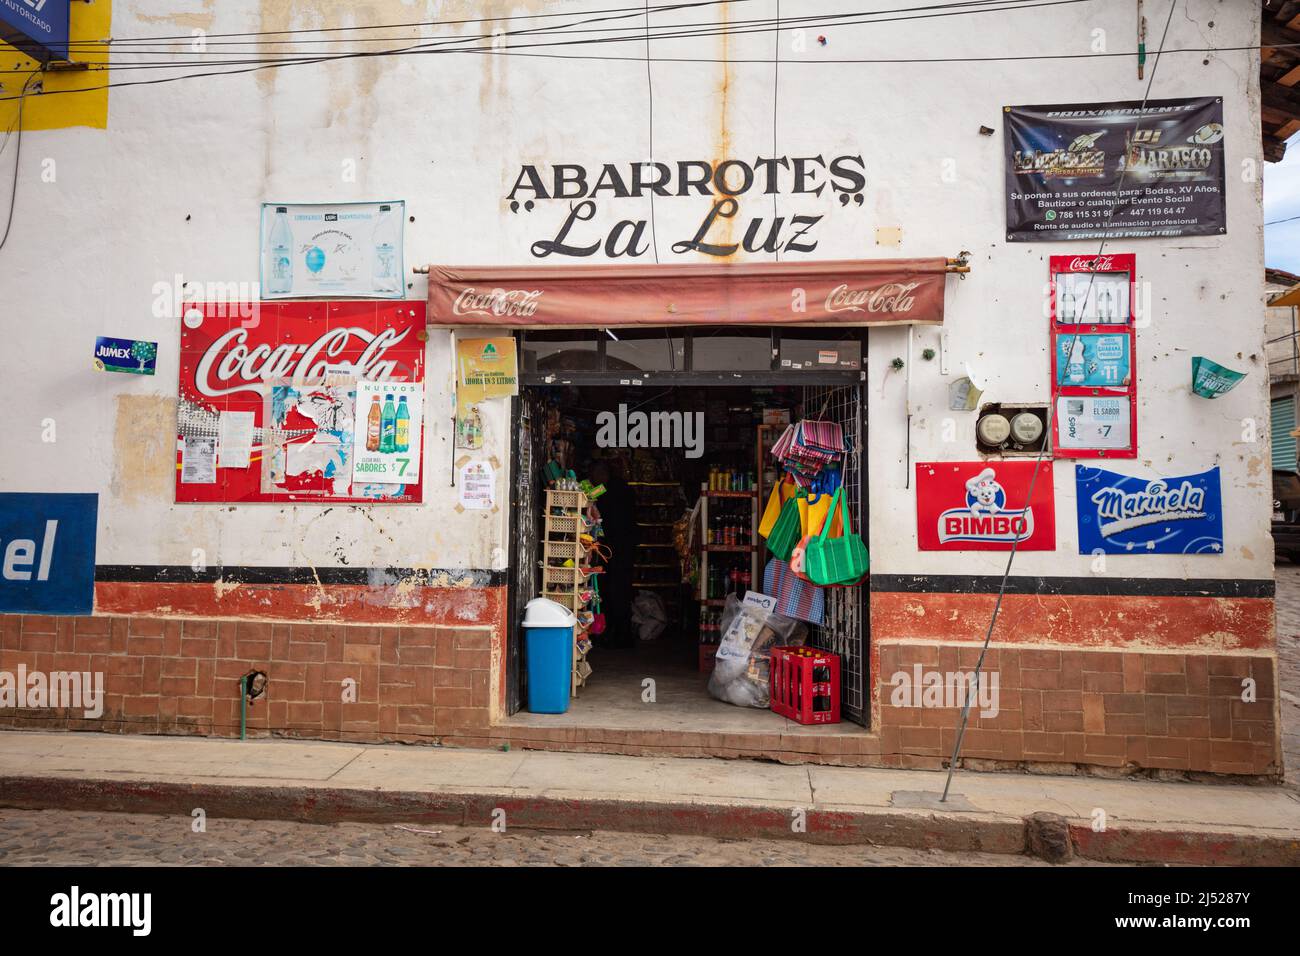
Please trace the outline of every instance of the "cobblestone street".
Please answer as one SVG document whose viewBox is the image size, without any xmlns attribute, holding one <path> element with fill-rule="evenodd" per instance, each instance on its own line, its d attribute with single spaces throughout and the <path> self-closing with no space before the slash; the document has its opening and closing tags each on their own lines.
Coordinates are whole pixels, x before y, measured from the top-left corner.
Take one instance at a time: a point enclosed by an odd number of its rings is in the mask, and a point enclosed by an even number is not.
<svg viewBox="0 0 1300 956">
<path fill-rule="evenodd" d="M 496 833 L 487 828 L 388 825 L 347 823 L 325 826 L 287 822 L 208 819 L 206 833 L 193 833 L 190 817 L 127 814 L 0 810 L 0 865 L 110 865 L 356 866 L 375 865 L 465 866 L 893 866 L 992 866 L 1049 865 L 1033 858 L 997 854 L 945 852 L 857 846 L 822 846 L 791 840 L 723 841 L 705 837 L 647 835 L 607 832 L 567 833 L 524 831 Z"/>
<path fill-rule="evenodd" d="M 1283 727 L 1283 755 L 1287 784 L 1300 787 L 1300 566 L 1279 559 L 1276 569 L 1276 630 L 1279 659 L 1282 721 Z"/>
</svg>

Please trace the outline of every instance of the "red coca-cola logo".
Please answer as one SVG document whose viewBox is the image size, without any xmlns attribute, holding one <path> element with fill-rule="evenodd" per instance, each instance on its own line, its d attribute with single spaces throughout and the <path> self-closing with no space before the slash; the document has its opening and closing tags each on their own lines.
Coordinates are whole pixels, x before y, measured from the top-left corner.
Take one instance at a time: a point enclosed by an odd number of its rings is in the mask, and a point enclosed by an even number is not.
<svg viewBox="0 0 1300 956">
<path fill-rule="evenodd" d="M 526 317 L 534 315 L 540 303 L 541 290 L 507 290 L 498 288 L 487 291 L 479 291 L 470 286 L 459 293 L 453 304 L 453 313 L 457 315 L 475 314 Z"/>
<path fill-rule="evenodd" d="M 194 384 L 197 391 L 204 396 L 215 397 L 245 391 L 260 393 L 260 383 L 275 379 L 320 380 L 329 370 L 344 366 L 359 377 L 376 381 L 388 380 L 393 376 L 397 362 L 382 359 L 386 351 L 403 340 L 411 329 L 385 329 L 377 333 L 365 329 L 344 327 L 330 330 L 308 344 L 287 343 L 275 345 L 265 342 L 252 347 L 248 346 L 248 330 L 235 327 L 216 339 L 203 354 L 196 366 Z"/>
<path fill-rule="evenodd" d="M 916 298 L 912 294 L 920 282 L 904 283 L 893 282 L 885 284 L 875 289 L 852 289 L 846 284 L 839 285 L 828 294 L 825 301 L 825 310 L 830 313 L 847 311 L 899 313 L 911 311 Z"/>
<path fill-rule="evenodd" d="M 1069 264 L 1069 271 L 1076 272 L 1100 272 L 1113 271 L 1113 258 L 1109 255 L 1099 257 L 1074 257 Z"/>
</svg>

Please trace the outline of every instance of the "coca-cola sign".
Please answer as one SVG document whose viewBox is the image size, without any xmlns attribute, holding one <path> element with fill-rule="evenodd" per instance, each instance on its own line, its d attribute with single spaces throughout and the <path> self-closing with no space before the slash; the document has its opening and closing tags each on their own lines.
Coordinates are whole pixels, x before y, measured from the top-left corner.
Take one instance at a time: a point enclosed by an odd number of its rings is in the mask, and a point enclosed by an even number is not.
<svg viewBox="0 0 1300 956">
<path fill-rule="evenodd" d="M 344 328 L 331 329 L 309 344 L 280 344 L 275 346 L 265 343 L 249 347 L 248 330 L 241 328 L 232 329 L 213 342 L 199 359 L 195 379 L 196 390 L 201 395 L 214 397 L 246 391 L 261 395 L 260 383 L 275 379 L 313 380 L 322 378 L 328 372 L 338 372 L 347 369 L 361 378 L 382 382 L 392 377 L 396 362 L 381 359 L 387 350 L 407 337 L 409 330 L 386 329 L 378 333 L 362 328 Z M 355 347 L 354 339 L 364 346 L 359 356 L 351 362 L 345 358 Z"/>
<path fill-rule="evenodd" d="M 908 283 L 890 282 L 876 288 L 853 289 L 846 284 L 837 285 L 826 297 L 825 310 L 830 313 L 849 311 L 877 313 L 905 313 L 911 310 L 915 300 L 912 294 L 920 283 L 914 282 Z"/>
<path fill-rule="evenodd" d="M 421 501 L 419 482 L 392 487 L 354 481 L 346 449 L 357 423 L 353 379 L 381 382 L 419 382 L 423 381 L 425 302 L 315 302 L 259 303 L 257 323 L 240 318 L 250 313 L 221 302 L 188 306 L 181 330 L 176 493 L 177 502 L 376 501 Z M 233 413 L 253 416 L 252 450 L 247 465 L 225 458 L 218 443 L 214 480 L 192 480 L 205 470 L 183 468 L 188 439 L 191 453 L 221 436 Z M 298 401 L 302 411 L 284 405 Z"/>
<path fill-rule="evenodd" d="M 472 315 L 476 314 L 503 317 L 528 317 L 534 315 L 538 308 L 542 294 L 541 290 L 509 290 L 498 288 L 487 290 L 478 290 L 470 286 L 461 291 L 453 303 L 453 312 L 457 315 Z"/>
</svg>

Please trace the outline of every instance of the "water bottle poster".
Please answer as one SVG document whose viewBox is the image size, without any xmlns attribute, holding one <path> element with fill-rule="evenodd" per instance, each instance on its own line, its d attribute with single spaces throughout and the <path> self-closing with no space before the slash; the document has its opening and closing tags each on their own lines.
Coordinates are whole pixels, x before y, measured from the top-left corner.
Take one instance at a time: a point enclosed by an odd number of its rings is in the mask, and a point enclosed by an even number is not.
<svg viewBox="0 0 1300 956">
<path fill-rule="evenodd" d="M 402 298 L 405 291 L 403 242 L 405 218 L 404 200 L 371 203 L 317 204 L 263 203 L 261 217 L 261 291 L 263 299 L 330 296 Z"/>
<path fill-rule="evenodd" d="M 1055 380 L 1058 386 L 1073 386 L 1107 388 L 1125 388 L 1129 385 L 1131 376 L 1130 340 L 1127 334 L 1110 335 L 1104 334 L 1078 334 L 1059 332 L 1055 334 L 1056 366 Z"/>
<path fill-rule="evenodd" d="M 175 493 L 177 502 L 364 502 L 419 503 L 422 499 L 421 473 L 425 306 L 422 302 L 342 301 L 262 302 L 249 309 L 219 301 L 188 307 L 182 320 Z M 201 440 L 218 443 L 214 477 L 185 468 L 184 448 Z M 384 466 L 357 470 L 358 453 L 373 454 Z M 374 409 L 370 386 L 378 390 L 377 416 Z M 229 427 L 236 415 L 244 425 L 241 431 Z"/>
<path fill-rule="evenodd" d="M 1100 468 L 1076 465 L 1077 517 L 1080 554 L 1222 554 L 1223 547 L 1222 500 L 1219 467 L 1194 475 L 1149 479 L 1118 474 Z"/>
<path fill-rule="evenodd" d="M 362 382 L 356 385 L 356 426 L 353 434 L 352 479 L 354 484 L 369 482 L 394 483 L 418 481 L 421 452 L 423 384 L 416 382 Z"/>
</svg>

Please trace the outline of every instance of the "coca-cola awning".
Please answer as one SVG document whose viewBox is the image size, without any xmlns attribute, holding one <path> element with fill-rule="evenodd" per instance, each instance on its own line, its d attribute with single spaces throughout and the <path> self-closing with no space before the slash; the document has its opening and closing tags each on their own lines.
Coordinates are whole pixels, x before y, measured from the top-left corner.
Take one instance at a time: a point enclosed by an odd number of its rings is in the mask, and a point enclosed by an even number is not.
<svg viewBox="0 0 1300 956">
<path fill-rule="evenodd" d="M 830 325 L 863 326 L 943 323 L 945 277 L 950 261 L 944 258 L 680 265 L 586 265 L 541 268 L 429 266 L 428 323 L 436 327 L 489 326 L 516 328 L 606 328 L 671 325 Z"/>
</svg>

